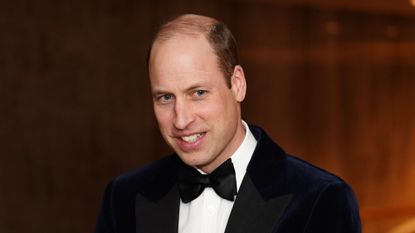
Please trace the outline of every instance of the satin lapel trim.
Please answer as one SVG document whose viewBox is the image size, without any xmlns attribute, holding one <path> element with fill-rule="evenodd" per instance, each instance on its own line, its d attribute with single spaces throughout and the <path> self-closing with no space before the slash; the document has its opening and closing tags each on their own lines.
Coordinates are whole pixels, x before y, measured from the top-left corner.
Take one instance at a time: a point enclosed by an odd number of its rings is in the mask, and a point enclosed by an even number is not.
<svg viewBox="0 0 415 233">
<path fill-rule="evenodd" d="M 146 198 L 140 194 L 137 194 L 136 199 L 135 205 L 136 223 L 136 233 L 178 233 L 178 220 L 180 200 L 176 184 L 164 197 L 157 202 L 155 202 Z"/>
<path fill-rule="evenodd" d="M 249 176 L 246 176 L 241 186 L 241 189 L 236 199 L 226 228 L 225 233 L 241 233 L 239 232 L 248 233 L 271 233 L 277 224 L 279 219 L 290 202 L 292 197 L 291 194 L 284 195 L 275 197 L 268 200 L 264 200 L 253 184 Z"/>
</svg>

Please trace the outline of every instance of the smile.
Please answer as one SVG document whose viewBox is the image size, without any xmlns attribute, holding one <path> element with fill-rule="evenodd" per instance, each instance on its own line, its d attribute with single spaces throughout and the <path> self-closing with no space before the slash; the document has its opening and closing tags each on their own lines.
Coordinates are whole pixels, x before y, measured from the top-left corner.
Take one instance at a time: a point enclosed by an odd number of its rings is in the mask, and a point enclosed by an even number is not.
<svg viewBox="0 0 415 233">
<path fill-rule="evenodd" d="M 188 135 L 190 136 L 185 136 L 181 137 L 182 140 L 188 143 L 195 143 L 198 139 L 204 135 L 204 133 L 197 133 L 199 134 Z"/>
</svg>

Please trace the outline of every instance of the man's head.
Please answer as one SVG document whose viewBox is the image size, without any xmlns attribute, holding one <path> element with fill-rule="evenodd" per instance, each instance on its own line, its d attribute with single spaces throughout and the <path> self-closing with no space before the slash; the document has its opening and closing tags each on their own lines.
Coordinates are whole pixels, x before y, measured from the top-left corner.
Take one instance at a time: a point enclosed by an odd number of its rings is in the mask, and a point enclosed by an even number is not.
<svg viewBox="0 0 415 233">
<path fill-rule="evenodd" d="M 150 51 L 148 64 L 150 81 L 152 90 L 154 111 L 163 137 L 185 163 L 189 165 L 198 167 L 206 172 L 210 172 L 231 156 L 239 146 L 243 140 L 245 132 L 241 122 L 241 115 L 240 104 L 245 97 L 246 89 L 245 77 L 242 67 L 236 64 L 236 47 L 233 40 L 233 52 L 228 53 L 229 38 L 233 38 L 226 26 L 214 19 L 208 17 L 193 15 L 184 15 L 173 20 L 162 27 L 155 40 Z M 213 38 L 208 36 L 215 30 L 226 31 L 225 35 L 217 35 Z M 230 61 L 222 62 L 221 58 L 226 58 L 235 55 Z M 218 41 L 222 39 L 228 41 L 215 44 L 211 41 Z"/>
<path fill-rule="evenodd" d="M 164 41 L 178 35 L 186 35 L 193 37 L 203 36 L 206 38 L 218 59 L 217 58 L 218 64 L 226 79 L 227 83 L 230 88 L 230 77 L 232 76 L 234 67 L 239 64 L 236 41 L 229 28 L 223 23 L 213 18 L 199 15 L 187 14 L 186 15 L 182 15 L 164 24 L 157 33 L 153 43 Z M 151 53 L 152 45 L 150 52 Z"/>
</svg>

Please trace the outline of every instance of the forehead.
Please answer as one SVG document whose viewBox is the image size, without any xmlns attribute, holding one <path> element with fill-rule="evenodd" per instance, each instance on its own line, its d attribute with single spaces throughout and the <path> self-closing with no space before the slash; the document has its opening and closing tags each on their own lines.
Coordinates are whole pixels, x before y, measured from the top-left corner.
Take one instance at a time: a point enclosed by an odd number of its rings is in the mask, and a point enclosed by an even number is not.
<svg viewBox="0 0 415 233">
<path fill-rule="evenodd" d="M 217 58 L 208 42 L 203 36 L 197 37 L 176 37 L 163 41 L 155 43 L 151 55 L 149 65 L 149 74 L 151 86 L 153 90 L 162 90 L 185 89 L 189 86 L 203 83 L 205 85 L 225 84 L 225 80 L 217 62 Z"/>
<path fill-rule="evenodd" d="M 160 72 L 176 70 L 189 71 L 196 69 L 202 70 L 209 69 L 218 69 L 217 57 L 210 44 L 204 36 L 176 35 L 167 39 L 157 40 L 154 44 L 150 55 L 149 64 L 149 68 L 150 74 L 154 74 L 155 71 Z"/>
</svg>

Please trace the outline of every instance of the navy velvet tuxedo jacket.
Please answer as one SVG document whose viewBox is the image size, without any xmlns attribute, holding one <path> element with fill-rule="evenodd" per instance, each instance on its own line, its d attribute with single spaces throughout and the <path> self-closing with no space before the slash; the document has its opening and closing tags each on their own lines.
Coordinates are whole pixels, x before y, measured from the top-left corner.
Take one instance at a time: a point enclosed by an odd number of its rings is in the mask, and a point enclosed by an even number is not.
<svg viewBox="0 0 415 233">
<path fill-rule="evenodd" d="M 358 206 L 353 191 L 344 181 L 334 175 L 329 173 L 295 157 L 288 155 L 266 135 L 264 131 L 258 127 L 250 126 L 252 132 L 258 141 L 256 149 L 248 166 L 228 221 L 225 233 L 354 233 L 361 232 L 360 220 Z M 176 181 L 178 165 L 182 163 L 177 155 L 172 155 L 163 159 L 136 170 L 117 177 L 107 186 L 97 224 L 96 233 L 178 233 L 178 219 L 180 199 L 178 193 Z"/>
</svg>

